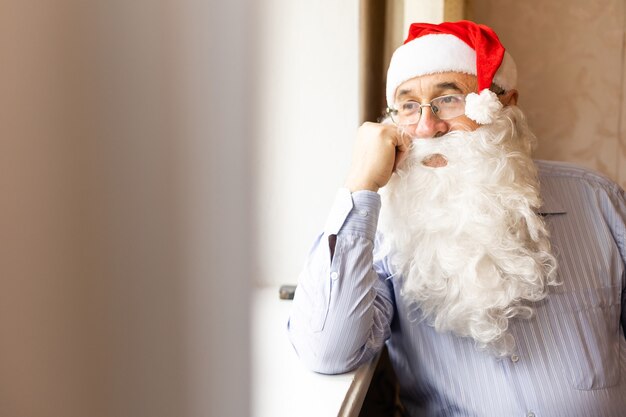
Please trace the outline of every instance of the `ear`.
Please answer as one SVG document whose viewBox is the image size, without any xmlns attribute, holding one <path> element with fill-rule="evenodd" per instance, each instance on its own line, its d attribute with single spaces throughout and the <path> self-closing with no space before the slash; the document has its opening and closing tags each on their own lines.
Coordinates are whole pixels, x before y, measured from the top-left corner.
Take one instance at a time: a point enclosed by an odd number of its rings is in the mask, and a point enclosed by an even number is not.
<svg viewBox="0 0 626 417">
<path fill-rule="evenodd" d="M 504 106 L 515 105 L 517 104 L 518 98 L 518 92 L 516 89 L 512 89 L 499 96 L 499 99 Z"/>
</svg>

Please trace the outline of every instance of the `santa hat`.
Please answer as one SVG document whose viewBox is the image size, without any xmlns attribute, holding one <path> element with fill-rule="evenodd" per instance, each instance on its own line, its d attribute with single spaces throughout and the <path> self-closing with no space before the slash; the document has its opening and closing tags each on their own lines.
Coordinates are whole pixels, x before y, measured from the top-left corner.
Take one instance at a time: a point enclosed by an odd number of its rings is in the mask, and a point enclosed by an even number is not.
<svg viewBox="0 0 626 417">
<path fill-rule="evenodd" d="M 497 112 L 502 106 L 496 95 L 488 89 L 493 82 L 505 90 L 515 88 L 517 80 L 516 66 L 511 56 L 505 50 L 494 31 L 489 27 L 468 21 L 458 22 L 445 22 L 441 24 L 415 23 L 411 25 L 407 39 L 393 54 L 387 74 L 387 87 L 386 92 L 388 107 L 394 108 L 396 90 L 401 83 L 418 76 L 449 71 L 476 75 L 478 83 L 477 93 L 470 93 L 466 98 L 466 115 L 480 124 L 490 123 Z"/>
</svg>

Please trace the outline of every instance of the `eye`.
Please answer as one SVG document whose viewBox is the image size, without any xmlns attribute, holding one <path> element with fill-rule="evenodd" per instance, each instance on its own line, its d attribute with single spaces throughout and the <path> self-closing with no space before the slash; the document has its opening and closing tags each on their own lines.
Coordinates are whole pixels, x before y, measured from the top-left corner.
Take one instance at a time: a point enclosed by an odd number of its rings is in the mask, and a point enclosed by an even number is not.
<svg viewBox="0 0 626 417">
<path fill-rule="evenodd" d="M 441 104 L 447 105 L 460 103 L 459 102 L 461 101 L 459 97 L 458 96 L 454 96 L 450 95 L 452 96 L 444 96 L 439 98 L 439 102 L 441 106 Z"/>
<path fill-rule="evenodd" d="M 433 111 L 440 119 L 445 120 L 457 117 L 464 113 L 465 107 L 464 95 L 447 95 L 445 96 L 441 96 L 433 100 L 431 104 Z"/>
<path fill-rule="evenodd" d="M 398 111 L 402 113 L 412 113 L 419 110 L 420 106 L 419 102 L 413 101 L 409 101 L 401 103 L 400 104 Z"/>
</svg>

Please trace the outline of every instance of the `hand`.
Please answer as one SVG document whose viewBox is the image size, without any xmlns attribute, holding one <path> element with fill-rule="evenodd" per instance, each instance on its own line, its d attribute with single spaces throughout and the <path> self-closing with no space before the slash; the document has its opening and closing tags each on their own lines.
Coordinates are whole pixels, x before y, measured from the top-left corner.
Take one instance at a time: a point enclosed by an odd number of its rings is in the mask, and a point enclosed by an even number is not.
<svg viewBox="0 0 626 417">
<path fill-rule="evenodd" d="M 394 125 L 367 122 L 359 127 L 353 154 L 353 158 L 349 174 L 345 186 L 352 192 L 360 190 L 370 190 L 376 192 L 382 187 L 386 185 L 397 165 L 401 161 L 409 147 L 410 139 L 407 135 L 401 133 L 399 129 Z"/>
</svg>

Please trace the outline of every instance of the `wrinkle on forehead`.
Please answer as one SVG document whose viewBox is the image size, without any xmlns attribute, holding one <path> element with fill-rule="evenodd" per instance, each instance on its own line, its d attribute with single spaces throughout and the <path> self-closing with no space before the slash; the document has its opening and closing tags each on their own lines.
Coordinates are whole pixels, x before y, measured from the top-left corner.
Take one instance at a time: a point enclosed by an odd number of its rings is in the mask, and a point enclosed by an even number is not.
<svg viewBox="0 0 626 417">
<path fill-rule="evenodd" d="M 473 75 L 455 72 L 444 72 L 419 76 L 406 81 L 397 88 L 396 98 L 398 99 L 407 95 L 420 99 L 427 100 L 446 94 L 467 94 L 475 91 L 477 87 L 477 78 Z"/>
</svg>

